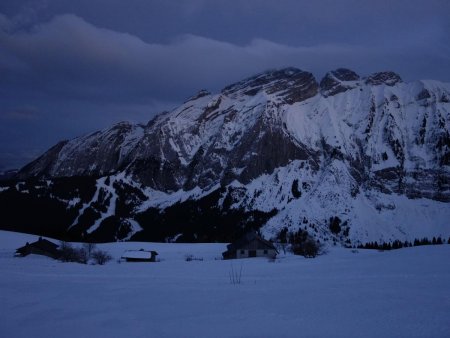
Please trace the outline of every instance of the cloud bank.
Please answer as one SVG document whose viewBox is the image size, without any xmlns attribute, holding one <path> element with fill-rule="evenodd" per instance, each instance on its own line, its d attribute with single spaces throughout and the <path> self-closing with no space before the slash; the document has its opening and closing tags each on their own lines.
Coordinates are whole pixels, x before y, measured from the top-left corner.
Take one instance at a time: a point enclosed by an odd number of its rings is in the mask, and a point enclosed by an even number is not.
<svg viewBox="0 0 450 338">
<path fill-rule="evenodd" d="M 25 92 L 30 95 L 56 95 L 61 98 L 91 100 L 104 100 L 118 102 L 146 102 L 150 99 L 157 100 L 180 100 L 193 91 L 206 87 L 216 90 L 230 82 L 266 69 L 287 66 L 294 66 L 313 72 L 319 77 L 327 71 L 337 67 L 346 66 L 366 75 L 375 71 L 393 69 L 409 80 L 424 76 L 447 80 L 445 74 L 450 74 L 450 58 L 449 47 L 437 45 L 435 32 L 424 32 L 413 41 L 404 41 L 400 44 L 387 40 L 382 45 L 363 45 L 325 44 L 307 47 L 289 46 L 261 39 L 253 39 L 249 44 L 242 46 L 192 35 L 185 35 L 167 44 L 155 44 L 147 43 L 135 36 L 97 27 L 74 15 L 60 15 L 48 22 L 37 25 L 28 30 L 9 33 L 4 29 L 0 34 L 1 56 L 0 70 L 3 75 L 0 81 L 2 88 L 11 87 L 11 95 L 21 95 Z M 442 67 L 430 72 L 429 62 Z"/>
</svg>

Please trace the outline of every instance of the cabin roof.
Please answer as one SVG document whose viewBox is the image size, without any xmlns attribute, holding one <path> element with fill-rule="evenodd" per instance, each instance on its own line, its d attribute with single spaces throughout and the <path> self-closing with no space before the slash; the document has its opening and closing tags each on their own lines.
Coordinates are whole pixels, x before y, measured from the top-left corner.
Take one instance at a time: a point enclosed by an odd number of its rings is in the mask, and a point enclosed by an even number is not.
<svg viewBox="0 0 450 338">
<path fill-rule="evenodd" d="M 245 235 L 234 242 L 228 245 L 227 246 L 227 250 L 230 251 L 235 250 L 244 249 L 251 243 L 255 241 L 257 241 L 262 248 L 267 249 L 271 249 L 276 250 L 275 246 L 269 241 L 268 241 L 264 239 L 255 232 L 252 231 L 245 234 Z"/>
<path fill-rule="evenodd" d="M 127 250 L 122 254 L 122 258 L 127 259 L 125 258 L 138 259 L 151 259 L 153 255 L 154 256 L 159 254 L 155 251 L 135 250 Z"/>
<path fill-rule="evenodd" d="M 41 237 L 38 237 L 40 238 L 36 241 L 32 243 L 28 243 L 24 246 L 17 249 L 16 248 L 16 252 L 21 253 L 26 251 L 32 248 L 40 249 L 40 250 L 51 253 L 55 253 L 58 249 L 59 245 Z"/>
</svg>

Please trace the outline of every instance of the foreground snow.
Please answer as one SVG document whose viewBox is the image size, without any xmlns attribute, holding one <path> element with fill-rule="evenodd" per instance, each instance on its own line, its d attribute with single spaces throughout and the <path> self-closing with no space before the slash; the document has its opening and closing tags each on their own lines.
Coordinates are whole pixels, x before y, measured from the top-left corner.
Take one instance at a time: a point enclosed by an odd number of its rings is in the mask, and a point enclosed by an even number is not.
<svg viewBox="0 0 450 338">
<path fill-rule="evenodd" d="M 272 263 L 263 258 L 229 261 L 217 260 L 226 244 L 111 243 L 98 246 L 114 255 L 114 260 L 103 267 L 59 262 L 40 256 L 13 258 L 14 249 L 29 241 L 36 240 L 35 236 L 0 231 L 0 336 L 5 337 L 268 337 L 447 337 L 450 329 L 450 245 L 411 248 L 387 252 L 360 250 L 354 254 L 351 250 L 332 248 L 328 254 L 315 259 L 306 259 L 287 255 Z M 125 249 L 157 250 L 161 263 L 116 263 Z M 230 284 L 229 273 L 233 270 L 242 272 L 241 284 Z M 184 257 L 189 254 L 204 260 L 187 262 Z"/>
</svg>

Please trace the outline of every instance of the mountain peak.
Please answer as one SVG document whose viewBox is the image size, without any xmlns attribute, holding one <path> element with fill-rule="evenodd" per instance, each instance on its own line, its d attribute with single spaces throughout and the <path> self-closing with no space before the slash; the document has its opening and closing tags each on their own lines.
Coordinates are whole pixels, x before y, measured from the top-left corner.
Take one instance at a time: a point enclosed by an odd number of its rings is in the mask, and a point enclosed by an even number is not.
<svg viewBox="0 0 450 338">
<path fill-rule="evenodd" d="M 396 73 L 391 71 L 385 71 L 383 72 L 377 72 L 372 74 L 366 78 L 365 83 L 368 84 L 376 86 L 376 85 L 380 85 L 384 84 L 388 86 L 393 86 L 398 83 L 402 81 L 401 77 Z"/>
<path fill-rule="evenodd" d="M 201 89 L 201 90 L 196 93 L 198 94 L 196 94 L 185 101 L 185 103 L 191 101 L 193 101 L 205 96 L 212 95 L 210 94 L 212 93 L 205 89 Z"/>
<path fill-rule="evenodd" d="M 355 87 L 353 84 L 349 84 L 348 82 L 360 80 L 360 76 L 353 71 L 349 69 L 343 68 L 339 68 L 335 70 L 328 72 L 320 82 L 320 88 L 322 95 L 326 97 L 335 95 L 346 91 Z"/>
<path fill-rule="evenodd" d="M 317 82 L 312 74 L 293 67 L 289 67 L 276 70 L 270 70 L 248 78 L 244 80 L 228 86 L 223 89 L 222 93 L 233 98 L 244 95 L 249 96 L 254 96 L 263 91 L 267 94 L 278 98 L 281 102 L 290 104 L 304 100 L 317 94 L 318 86 Z"/>
</svg>

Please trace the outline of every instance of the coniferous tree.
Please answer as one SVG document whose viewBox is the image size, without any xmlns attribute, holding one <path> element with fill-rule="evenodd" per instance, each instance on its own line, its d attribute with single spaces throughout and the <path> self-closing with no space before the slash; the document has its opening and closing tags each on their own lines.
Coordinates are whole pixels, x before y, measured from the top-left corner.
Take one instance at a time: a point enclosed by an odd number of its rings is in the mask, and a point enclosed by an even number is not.
<svg viewBox="0 0 450 338">
<path fill-rule="evenodd" d="M 288 228 L 286 227 L 285 227 L 281 229 L 278 235 L 278 239 L 280 243 L 287 243 L 288 239 L 288 235 L 287 237 L 288 232 Z"/>
<path fill-rule="evenodd" d="M 297 199 L 301 197 L 301 191 L 299 190 L 298 179 L 295 179 L 292 184 L 291 190 L 293 197 Z"/>
<path fill-rule="evenodd" d="M 332 233 L 337 234 L 341 231 L 341 225 L 340 227 L 341 220 L 338 218 L 340 217 L 334 216 L 336 217 L 331 217 L 329 221 L 329 228 Z"/>
</svg>

